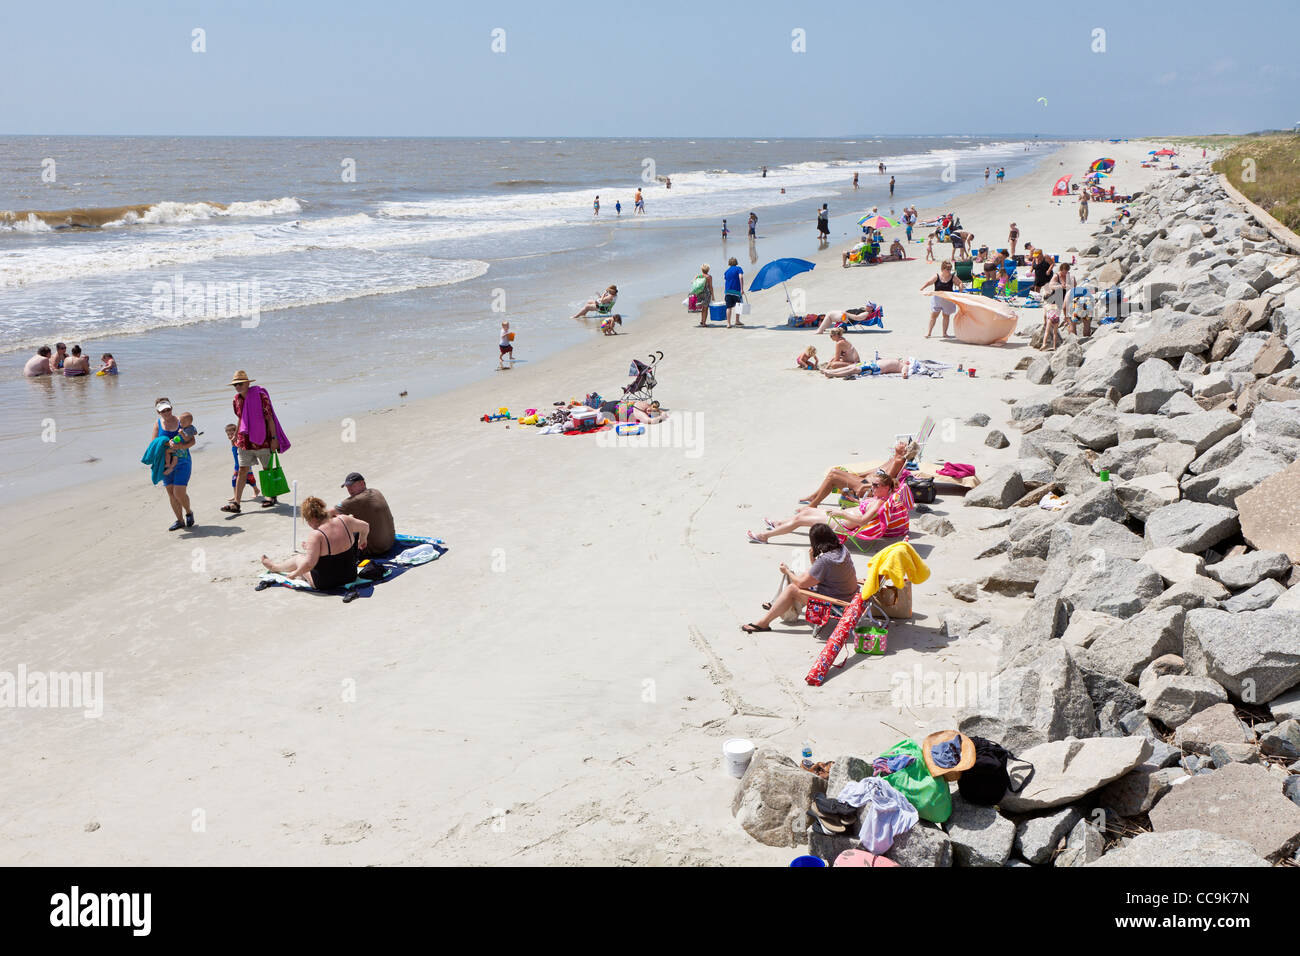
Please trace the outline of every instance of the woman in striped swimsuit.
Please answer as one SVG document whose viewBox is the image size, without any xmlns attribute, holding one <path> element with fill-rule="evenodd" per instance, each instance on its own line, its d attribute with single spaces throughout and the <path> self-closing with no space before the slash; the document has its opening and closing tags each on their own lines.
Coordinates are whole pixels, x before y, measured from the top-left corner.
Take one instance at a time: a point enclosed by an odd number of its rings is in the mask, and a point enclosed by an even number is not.
<svg viewBox="0 0 1300 956">
<path fill-rule="evenodd" d="M 747 532 L 748 540 L 753 543 L 768 543 L 772 537 L 824 522 L 829 523 L 843 542 L 906 536 L 909 526 L 909 514 L 914 502 L 909 487 L 879 468 L 868 479 L 870 493 L 854 511 L 835 510 L 828 513 L 814 507 L 800 508 L 791 519 L 780 523 L 768 522 L 769 529 L 760 533 Z"/>
</svg>

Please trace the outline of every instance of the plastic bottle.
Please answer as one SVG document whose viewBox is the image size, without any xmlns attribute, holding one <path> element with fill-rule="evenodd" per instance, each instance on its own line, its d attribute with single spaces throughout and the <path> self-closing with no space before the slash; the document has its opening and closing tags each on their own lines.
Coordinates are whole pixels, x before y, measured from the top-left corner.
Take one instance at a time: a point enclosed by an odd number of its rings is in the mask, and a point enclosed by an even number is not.
<svg viewBox="0 0 1300 956">
<path fill-rule="evenodd" d="M 813 764 L 813 753 L 811 741 L 805 740 L 802 745 L 801 754 L 801 763 L 804 768 L 811 768 Z"/>
</svg>

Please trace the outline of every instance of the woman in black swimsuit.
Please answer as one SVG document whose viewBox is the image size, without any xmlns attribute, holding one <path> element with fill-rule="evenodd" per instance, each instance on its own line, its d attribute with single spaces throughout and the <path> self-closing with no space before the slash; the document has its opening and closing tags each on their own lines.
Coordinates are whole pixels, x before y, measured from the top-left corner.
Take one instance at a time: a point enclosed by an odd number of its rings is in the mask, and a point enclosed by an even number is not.
<svg viewBox="0 0 1300 956">
<path fill-rule="evenodd" d="M 306 581 L 311 587 L 321 590 L 342 587 L 357 579 L 357 564 L 368 543 L 369 524 L 346 513 L 331 518 L 323 499 L 308 496 L 302 503 L 301 512 L 311 531 L 304 545 L 306 552 L 277 563 L 263 554 L 261 563 L 270 571 Z"/>
<path fill-rule="evenodd" d="M 954 276 L 952 262 L 945 260 L 941 263 L 939 272 L 919 288 L 922 293 L 932 287 L 934 292 L 945 292 L 960 291 L 962 287 L 961 280 Z M 949 317 L 956 312 L 956 304 L 937 296 L 932 296 L 928 329 L 925 337 L 929 338 L 932 334 L 935 322 L 940 313 L 943 313 L 942 337 L 948 337 Z"/>
</svg>

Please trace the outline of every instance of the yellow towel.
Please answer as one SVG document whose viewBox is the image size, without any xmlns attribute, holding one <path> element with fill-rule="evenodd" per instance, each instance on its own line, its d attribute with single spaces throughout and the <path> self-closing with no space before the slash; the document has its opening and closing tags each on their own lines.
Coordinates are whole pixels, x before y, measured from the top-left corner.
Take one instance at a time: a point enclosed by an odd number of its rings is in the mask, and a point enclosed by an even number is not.
<svg viewBox="0 0 1300 956">
<path fill-rule="evenodd" d="M 912 546 L 905 541 L 888 546 L 881 551 L 871 561 L 861 594 L 864 599 L 869 598 L 878 591 L 882 578 L 886 578 L 896 588 L 901 590 L 909 579 L 912 583 L 921 584 L 929 578 L 930 570 Z"/>
</svg>

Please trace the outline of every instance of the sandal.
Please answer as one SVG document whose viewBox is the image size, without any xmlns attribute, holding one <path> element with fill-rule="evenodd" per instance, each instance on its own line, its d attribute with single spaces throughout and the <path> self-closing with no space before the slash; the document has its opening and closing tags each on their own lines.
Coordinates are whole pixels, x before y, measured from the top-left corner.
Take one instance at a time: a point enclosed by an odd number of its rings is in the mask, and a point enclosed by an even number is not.
<svg viewBox="0 0 1300 956">
<path fill-rule="evenodd" d="M 747 633 L 767 632 L 771 631 L 771 627 L 767 626 L 762 626 L 751 623 L 748 623 L 741 626 L 741 630 Z"/>
<path fill-rule="evenodd" d="M 772 602 L 765 602 L 760 606 L 766 611 L 770 611 L 772 607 Z"/>
<path fill-rule="evenodd" d="M 241 514 L 241 508 L 238 503 L 230 503 L 220 509 L 223 512 L 233 514 Z"/>
<path fill-rule="evenodd" d="M 768 530 L 775 530 L 776 524 L 770 519 L 765 517 L 763 520 Z"/>
<path fill-rule="evenodd" d="M 274 507 L 278 503 L 276 498 L 268 498 L 261 503 L 261 508 L 269 508 Z"/>
<path fill-rule="evenodd" d="M 751 531 L 747 531 L 746 534 L 750 543 L 755 543 L 764 544 L 769 543 L 760 538 Z"/>
</svg>

